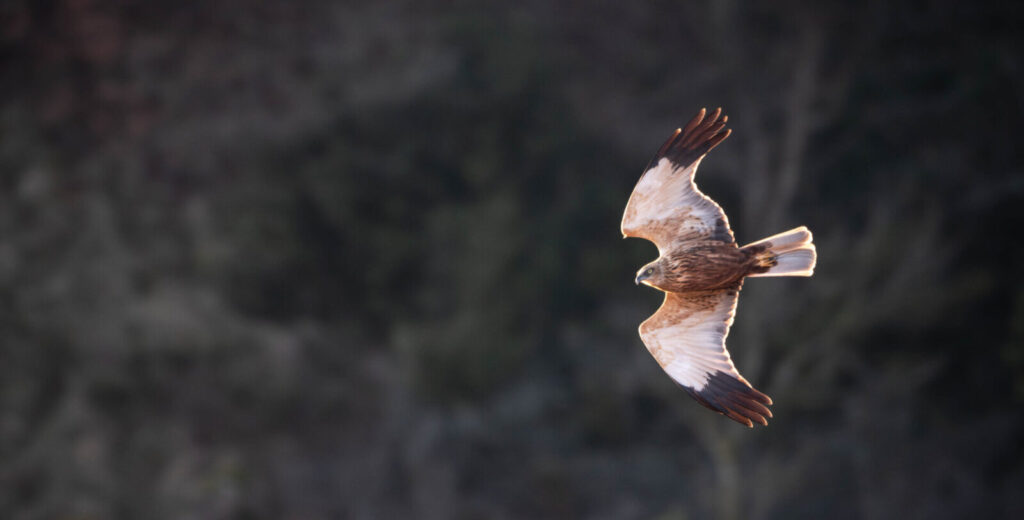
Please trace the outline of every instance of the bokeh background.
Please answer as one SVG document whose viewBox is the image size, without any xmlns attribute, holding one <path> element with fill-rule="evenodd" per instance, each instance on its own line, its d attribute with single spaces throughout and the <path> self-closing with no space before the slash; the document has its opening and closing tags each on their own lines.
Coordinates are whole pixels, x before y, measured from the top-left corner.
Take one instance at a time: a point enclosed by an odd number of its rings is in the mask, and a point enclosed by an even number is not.
<svg viewBox="0 0 1024 520">
<path fill-rule="evenodd" d="M 3 1 L 0 16 L 0 517 L 22 519 L 639 518 L 1021 518 L 1024 514 L 1024 170 L 1024 12 L 1009 2 L 618 2 L 215 2 Z M 699 406 L 662 373 L 639 340 L 635 327 L 661 303 L 658 293 L 632 284 L 635 270 L 658 254 L 649 242 L 621 239 L 617 225 L 629 192 L 658 145 L 701 106 L 725 106 L 735 133 L 704 161 L 698 181 L 726 209 L 741 244 L 802 224 L 813 229 L 821 258 L 813 279 L 754 280 L 746 284 L 729 345 L 741 372 L 776 401 L 770 427 L 749 430 Z"/>
</svg>

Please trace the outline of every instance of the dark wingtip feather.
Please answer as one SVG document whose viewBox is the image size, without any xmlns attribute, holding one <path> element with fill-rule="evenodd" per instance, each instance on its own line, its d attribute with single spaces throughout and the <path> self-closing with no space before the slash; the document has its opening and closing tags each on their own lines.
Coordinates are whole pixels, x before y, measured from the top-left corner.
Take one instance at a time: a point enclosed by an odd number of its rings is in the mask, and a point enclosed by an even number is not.
<svg viewBox="0 0 1024 520">
<path fill-rule="evenodd" d="M 690 133 L 695 127 L 701 123 L 705 116 L 706 112 L 705 108 L 701 108 L 695 116 L 690 122 L 686 125 L 683 133 L 686 134 Z"/>
<path fill-rule="evenodd" d="M 706 407 L 748 427 L 753 427 L 753 421 L 767 427 L 767 419 L 772 417 L 772 413 L 765 405 L 771 405 L 771 399 L 766 395 L 758 391 L 745 382 L 738 379 L 732 375 L 719 371 L 709 377 L 704 387 L 700 390 L 695 390 L 688 387 L 683 387 L 691 397 Z"/>
<path fill-rule="evenodd" d="M 659 149 L 659 150 L 655 158 L 659 157 L 664 156 L 673 145 L 678 139 L 681 134 L 683 134 L 683 129 L 677 128 L 673 134 L 667 139 Z"/>
<path fill-rule="evenodd" d="M 667 158 L 681 168 L 686 168 L 701 158 L 731 134 L 731 130 L 724 128 L 729 116 L 722 115 L 722 109 L 719 107 L 709 114 L 705 108 L 701 108 L 695 116 L 681 129 L 677 129 L 659 149 L 658 152 L 649 164 L 647 169 L 657 164 L 662 157 Z"/>
</svg>

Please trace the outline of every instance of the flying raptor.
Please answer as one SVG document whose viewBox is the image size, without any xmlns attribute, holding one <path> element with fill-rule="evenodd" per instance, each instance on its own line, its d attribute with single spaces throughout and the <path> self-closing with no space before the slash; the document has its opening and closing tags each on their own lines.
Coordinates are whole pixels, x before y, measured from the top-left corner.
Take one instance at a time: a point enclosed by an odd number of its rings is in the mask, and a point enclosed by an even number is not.
<svg viewBox="0 0 1024 520">
<path fill-rule="evenodd" d="M 648 239 L 658 247 L 659 257 L 639 270 L 634 280 L 666 293 L 662 306 L 638 328 L 642 340 L 659 365 L 696 400 L 705 406 L 749 427 L 755 422 L 767 425 L 772 399 L 752 386 L 735 368 L 724 341 L 733 321 L 739 293 L 745 277 L 811 276 L 816 263 L 816 252 L 810 231 L 802 226 L 741 247 L 737 246 L 724 211 L 712 200 L 699 191 L 694 182 L 694 175 L 703 157 L 730 135 L 731 130 L 725 129 L 727 119 L 718 108 L 709 115 L 703 109 L 683 128 L 678 130 L 662 145 L 636 185 L 626 206 L 621 226 L 623 236 Z"/>
</svg>

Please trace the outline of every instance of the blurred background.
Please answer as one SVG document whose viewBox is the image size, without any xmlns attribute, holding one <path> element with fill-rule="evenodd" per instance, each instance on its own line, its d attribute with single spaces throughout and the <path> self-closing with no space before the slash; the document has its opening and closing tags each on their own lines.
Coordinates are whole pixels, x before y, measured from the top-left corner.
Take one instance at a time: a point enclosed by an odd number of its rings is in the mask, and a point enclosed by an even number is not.
<svg viewBox="0 0 1024 520">
<path fill-rule="evenodd" d="M 538 2 L 203 2 L 3 1 L 0 13 L 0 517 L 23 519 L 192 518 L 197 519 L 470 518 L 725 519 L 748 518 L 1020 518 L 1024 513 L 1024 251 L 1024 146 L 1024 9 L 1004 2 Z M 821 259 L 813 279 L 751 280 L 745 287 L 728 345 L 741 372 L 776 401 L 770 426 L 749 430 L 701 407 L 660 371 L 635 330 L 660 304 L 659 293 L 633 285 L 634 271 L 658 254 L 647 241 L 620 239 L 620 214 L 641 170 L 665 138 L 703 107 L 724 106 L 735 134 L 708 156 L 697 177 L 702 189 L 725 207 L 741 244 L 803 224 L 813 230 Z"/>
</svg>

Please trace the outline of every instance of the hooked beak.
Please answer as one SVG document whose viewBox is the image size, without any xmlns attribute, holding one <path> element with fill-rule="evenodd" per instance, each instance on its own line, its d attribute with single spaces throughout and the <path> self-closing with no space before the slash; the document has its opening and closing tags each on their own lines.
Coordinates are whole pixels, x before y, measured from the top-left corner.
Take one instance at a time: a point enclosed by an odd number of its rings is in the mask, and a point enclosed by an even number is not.
<svg viewBox="0 0 1024 520">
<path fill-rule="evenodd" d="M 635 284 L 638 285 L 642 282 L 648 278 L 644 275 L 642 274 L 638 274 L 635 280 Z"/>
</svg>

